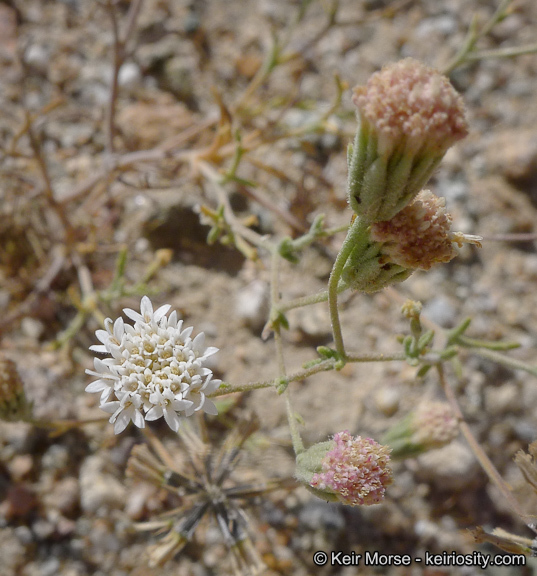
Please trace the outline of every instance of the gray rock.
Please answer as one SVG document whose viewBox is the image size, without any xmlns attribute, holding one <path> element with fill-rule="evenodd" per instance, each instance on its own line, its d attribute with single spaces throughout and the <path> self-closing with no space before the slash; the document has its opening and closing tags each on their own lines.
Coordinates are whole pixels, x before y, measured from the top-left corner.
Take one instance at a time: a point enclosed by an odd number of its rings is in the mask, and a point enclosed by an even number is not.
<svg viewBox="0 0 537 576">
<path fill-rule="evenodd" d="M 437 485 L 440 489 L 447 490 L 460 490 L 472 484 L 477 478 L 479 467 L 474 455 L 470 449 L 465 444 L 455 441 L 450 444 L 442 448 L 428 452 L 418 458 L 417 475 L 420 479 Z"/>
<path fill-rule="evenodd" d="M 269 297 L 269 289 L 267 283 L 261 280 L 256 279 L 237 291 L 235 298 L 235 307 L 236 315 L 247 325 L 255 329 L 262 327 L 267 320 Z"/>
<path fill-rule="evenodd" d="M 345 526 L 345 520 L 340 506 L 328 503 L 315 499 L 306 504 L 299 514 L 299 522 L 306 528 L 312 530 L 322 530 L 331 534 L 335 539 Z"/>
<path fill-rule="evenodd" d="M 423 308 L 424 315 L 434 322 L 443 327 L 453 327 L 455 323 L 457 313 L 455 308 L 452 304 L 449 299 L 444 296 L 438 296 L 426 303 Z"/>
<path fill-rule="evenodd" d="M 100 453 L 87 458 L 81 466 L 79 482 L 80 484 L 80 492 L 81 506 L 84 511 L 90 513 L 95 513 L 99 511 L 106 513 L 111 509 L 123 508 L 126 497 L 126 490 L 123 484 L 118 481 L 112 474 L 106 472 L 107 463 L 104 457 Z"/>
</svg>

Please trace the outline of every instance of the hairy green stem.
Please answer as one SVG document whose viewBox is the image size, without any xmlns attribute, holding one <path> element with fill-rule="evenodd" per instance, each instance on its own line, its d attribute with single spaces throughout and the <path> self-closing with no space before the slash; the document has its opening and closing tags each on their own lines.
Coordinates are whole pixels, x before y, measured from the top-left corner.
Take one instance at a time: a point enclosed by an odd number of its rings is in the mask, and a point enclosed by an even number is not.
<svg viewBox="0 0 537 576">
<path fill-rule="evenodd" d="M 296 416 L 292 408 L 290 397 L 289 388 L 287 388 L 284 393 L 286 405 L 286 409 L 287 417 L 291 435 L 293 448 L 295 455 L 299 455 L 300 453 L 304 452 L 304 445 L 298 428 L 298 424 Z"/>
<path fill-rule="evenodd" d="M 357 239 L 367 225 L 361 219 L 357 217 L 349 229 L 347 236 L 335 261 L 330 275 L 328 287 L 328 300 L 334 341 L 336 349 L 342 360 L 346 358 L 345 350 L 339 317 L 337 299 L 339 282 L 344 267 L 355 245 Z"/>
<path fill-rule="evenodd" d="M 535 376 L 537 376 L 537 366 L 532 366 L 522 361 L 510 357 L 493 350 L 485 349 L 478 349 L 468 348 L 468 352 L 482 357 L 507 367 L 510 368 L 522 370 Z"/>
<path fill-rule="evenodd" d="M 352 363 L 382 362 L 397 361 L 402 361 L 406 360 L 406 355 L 402 352 L 400 353 L 386 354 L 366 353 L 357 355 L 353 354 L 348 354 L 346 357 L 347 362 Z"/>
<path fill-rule="evenodd" d="M 234 386 L 229 383 L 224 382 L 220 385 L 219 389 L 206 396 L 212 398 L 238 392 L 245 392 L 253 390 L 274 387 L 278 386 L 281 381 L 280 377 L 265 381 L 258 381 Z M 328 371 L 334 369 L 334 359 L 327 359 L 307 369 L 303 369 L 285 377 L 288 382 L 292 382 L 302 380 L 310 376 L 324 371 Z"/>
<path fill-rule="evenodd" d="M 319 293 L 301 297 L 285 302 L 278 304 L 277 308 L 278 312 L 283 313 L 290 310 L 297 308 L 306 306 L 311 305 L 322 302 L 326 302 L 328 299 L 328 291 L 321 291 Z"/>
<path fill-rule="evenodd" d="M 299 431 L 295 414 L 292 407 L 289 390 L 283 351 L 283 346 L 280 329 L 280 324 L 274 325 L 274 332 L 278 363 L 279 380 L 278 385 L 285 383 L 284 395 L 285 397 L 286 411 L 294 452 L 298 454 L 304 451 L 304 446 Z M 274 251 L 271 256 L 271 307 L 277 307 L 279 302 L 279 263 L 280 257 L 278 252 Z"/>
</svg>

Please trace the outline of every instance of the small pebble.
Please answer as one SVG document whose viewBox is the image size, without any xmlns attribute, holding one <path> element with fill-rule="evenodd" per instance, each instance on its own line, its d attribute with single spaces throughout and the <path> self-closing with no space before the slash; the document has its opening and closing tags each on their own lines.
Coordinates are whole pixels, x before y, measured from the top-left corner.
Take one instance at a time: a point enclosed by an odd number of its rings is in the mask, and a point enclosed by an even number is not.
<svg viewBox="0 0 537 576">
<path fill-rule="evenodd" d="M 401 397 L 400 391 L 394 387 L 382 387 L 374 394 L 374 400 L 377 410 L 387 417 L 394 415 L 398 410 Z"/>
<path fill-rule="evenodd" d="M 470 485 L 477 478 L 479 467 L 474 455 L 470 449 L 465 444 L 455 441 L 450 444 L 442 448 L 434 450 L 420 456 L 417 460 L 417 475 L 420 479 L 434 484 L 443 490 L 461 490 Z"/>
<path fill-rule="evenodd" d="M 88 457 L 81 466 L 80 475 L 80 496 L 82 509 L 86 512 L 91 513 L 96 513 L 100 508 L 109 509 L 123 508 L 126 496 L 126 488 L 122 483 L 109 473 L 104 472 L 106 465 L 104 458 L 99 454 Z"/>
<path fill-rule="evenodd" d="M 251 282 L 242 288 L 236 293 L 235 300 L 235 307 L 236 315 L 247 325 L 252 328 L 257 329 L 261 328 L 265 323 L 267 318 L 269 298 L 269 291 L 267 283 L 261 280 L 256 279 Z"/>
</svg>

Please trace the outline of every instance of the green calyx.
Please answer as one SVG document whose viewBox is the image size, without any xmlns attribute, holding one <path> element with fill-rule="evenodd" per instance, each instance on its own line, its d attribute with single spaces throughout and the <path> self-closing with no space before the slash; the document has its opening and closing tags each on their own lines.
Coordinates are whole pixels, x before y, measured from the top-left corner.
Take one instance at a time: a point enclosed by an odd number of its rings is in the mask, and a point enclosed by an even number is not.
<svg viewBox="0 0 537 576">
<path fill-rule="evenodd" d="M 389 220 L 413 200 L 424 187 L 443 157 L 443 153 L 433 154 L 430 150 L 426 153 L 412 151 L 403 145 L 397 146 L 384 155 L 379 153 L 377 147 L 377 139 L 363 122 L 357 132 L 353 145 L 349 146 L 348 155 L 348 193 L 349 203 L 353 211 L 367 223 Z"/>
<path fill-rule="evenodd" d="M 382 253 L 382 243 L 371 240 L 370 233 L 370 226 L 363 221 L 357 224 L 360 228 L 353 248 L 343 268 L 340 282 L 343 287 L 367 293 L 374 293 L 388 286 L 402 281 L 408 278 L 414 271 L 390 262 L 386 262 L 385 257 Z"/>
</svg>

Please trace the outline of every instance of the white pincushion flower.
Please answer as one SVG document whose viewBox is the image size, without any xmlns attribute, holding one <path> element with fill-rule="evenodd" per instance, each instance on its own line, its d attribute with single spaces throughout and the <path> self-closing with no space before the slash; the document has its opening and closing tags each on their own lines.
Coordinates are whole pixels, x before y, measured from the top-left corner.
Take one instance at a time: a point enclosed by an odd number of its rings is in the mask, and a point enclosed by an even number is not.
<svg viewBox="0 0 537 576">
<path fill-rule="evenodd" d="M 177 431 L 180 424 L 180 416 L 189 416 L 200 410 L 213 415 L 217 414 L 215 404 L 205 396 L 219 387 L 222 381 L 212 378 L 212 371 L 204 365 L 208 357 L 216 353 L 218 349 L 214 347 L 204 347 L 204 334 L 200 333 L 192 340 L 192 327 L 182 329 L 183 321 L 178 319 L 175 311 L 166 316 L 171 306 L 165 305 L 154 311 L 149 297 L 143 296 L 139 313 L 131 309 L 124 309 L 124 314 L 134 321 L 134 325 L 125 324 L 121 317 L 114 322 L 108 317 L 105 321 L 105 330 L 96 330 L 96 336 L 102 344 L 89 347 L 94 351 L 112 356 L 104 359 L 94 358 L 94 369 L 85 372 L 98 378 L 86 387 L 86 392 L 101 393 L 100 408 L 112 415 L 110 419 L 116 434 L 122 432 L 131 420 L 139 428 L 145 427 L 145 422 L 163 417 L 172 430 Z"/>
</svg>

